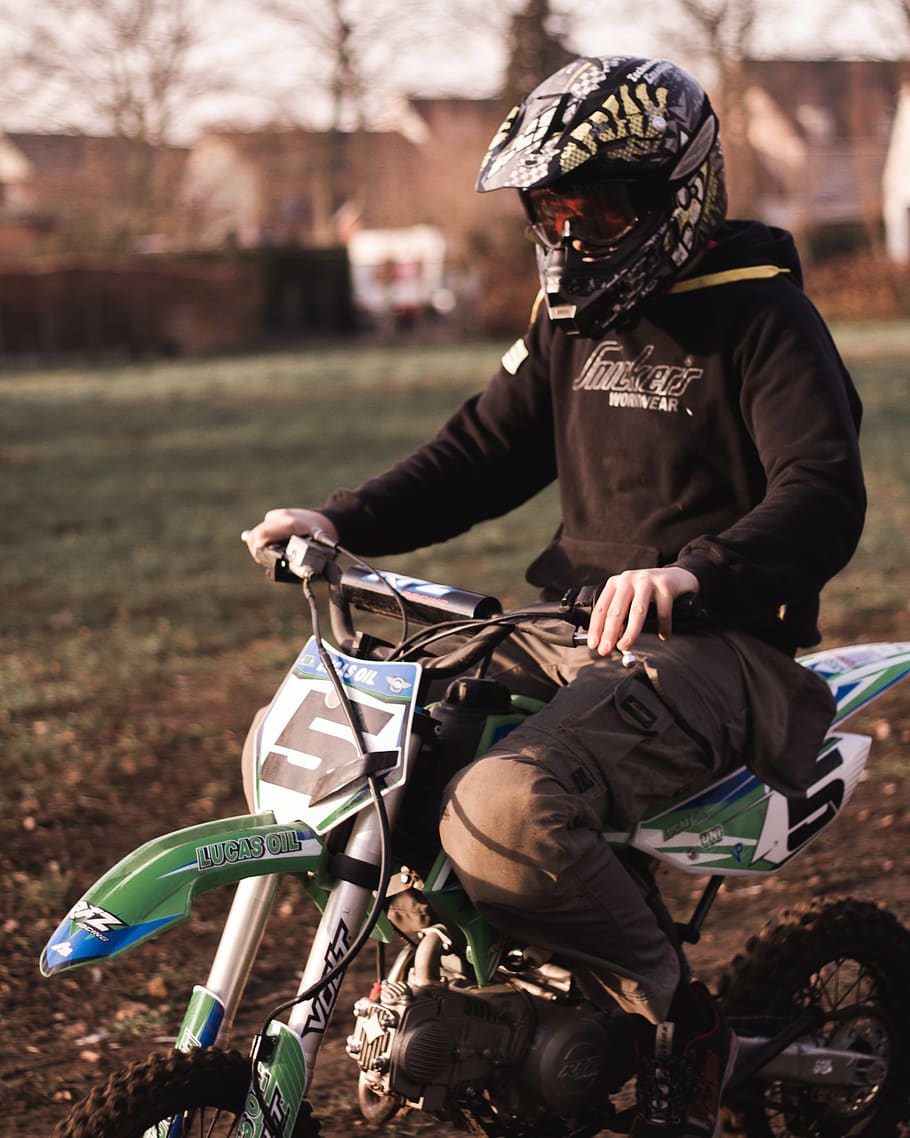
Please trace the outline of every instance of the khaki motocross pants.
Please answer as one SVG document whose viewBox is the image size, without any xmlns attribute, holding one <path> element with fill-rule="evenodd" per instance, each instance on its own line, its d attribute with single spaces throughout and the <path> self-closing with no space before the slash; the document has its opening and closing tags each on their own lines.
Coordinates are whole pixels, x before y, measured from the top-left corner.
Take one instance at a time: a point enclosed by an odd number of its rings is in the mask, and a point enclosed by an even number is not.
<svg viewBox="0 0 910 1138">
<path fill-rule="evenodd" d="M 665 1019 L 682 971 L 679 957 L 638 886 L 603 838 L 604 827 L 628 828 L 650 812 L 744 763 L 751 737 L 750 691 L 756 667 L 765 689 L 776 687 L 783 701 L 792 697 L 792 684 L 806 673 L 787 656 L 740 633 L 701 632 L 663 640 L 644 634 L 634 648 L 635 662 L 625 668 L 616 653 L 604 659 L 583 648 L 560 648 L 526 638 L 509 646 L 510 661 L 487 672 L 532 695 L 555 691 L 547 705 L 513 730 L 484 756 L 459 772 L 447 786 L 440 831 L 443 844 L 473 902 L 487 919 L 526 944 L 547 948 L 579 961 L 620 1006 L 655 1023 Z M 815 730 L 819 742 L 827 724 L 824 711 Z"/>
</svg>

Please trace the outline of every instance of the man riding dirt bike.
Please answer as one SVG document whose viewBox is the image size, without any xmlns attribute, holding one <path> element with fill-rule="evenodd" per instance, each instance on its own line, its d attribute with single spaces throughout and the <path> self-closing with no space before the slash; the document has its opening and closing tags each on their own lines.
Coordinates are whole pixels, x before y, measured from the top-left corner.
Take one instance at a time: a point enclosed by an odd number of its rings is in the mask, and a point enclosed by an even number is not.
<svg viewBox="0 0 910 1138">
<path fill-rule="evenodd" d="M 829 686 L 793 659 L 796 649 L 818 643 L 819 590 L 850 558 L 862 531 L 865 497 L 858 446 L 859 400 L 829 334 L 802 289 L 799 261 L 790 235 L 754 222 L 726 221 L 726 188 L 717 119 L 701 86 L 672 62 L 631 58 L 576 59 L 541 84 L 506 118 L 483 160 L 477 189 L 517 188 L 535 242 L 542 293 L 525 334 L 509 349 L 488 386 L 461 406 L 432 440 L 356 490 L 336 490 L 322 508 L 270 510 L 246 538 L 253 555 L 294 535 L 314 534 L 366 556 L 400 553 L 448 538 L 512 509 L 558 478 L 563 524 L 527 570 L 528 580 L 552 600 L 583 587 L 598 587 L 584 650 L 517 634 L 491 660 L 485 676 L 547 702 L 451 779 L 444 800 L 440 836 L 459 878 L 479 913 L 510 936 L 579 962 L 594 979 L 604 1010 L 619 1006 L 633 1021 L 637 1075 L 636 1138 L 717 1138 L 723 1089 L 736 1059 L 736 1038 L 710 994 L 690 977 L 676 945 L 602 831 L 632 827 L 651 811 L 745 765 L 770 787 L 797 799 L 816 778 L 816 757 L 835 710 Z M 698 618 L 691 630 L 674 627 L 674 601 L 692 595 Z"/>
<path fill-rule="evenodd" d="M 110 961 L 183 924 L 200 892 L 237 885 L 211 966 L 191 992 L 171 1051 L 126 1064 L 66 1113 L 57 1138 L 318 1138 L 321 1126 L 309 1100 L 343 977 L 350 972 L 356 993 L 346 1050 L 356 1064 L 358 1105 L 371 1127 L 393 1124 L 400 1112 L 414 1111 L 486 1138 L 592 1138 L 602 1131 L 629 1133 L 636 1122 L 633 1093 L 647 1019 L 603 999 L 603 984 L 572 946 L 550 950 L 540 943 L 531 917 L 527 937 L 511 937 L 474 909 L 439 844 L 438 812 L 445 782 L 546 705 L 510 688 L 516 673 L 488 678 L 490 656 L 514 638 L 536 639 L 583 654 L 593 590 L 570 590 L 560 599 L 503 611 L 496 598 L 373 568 L 322 535 L 259 551 L 273 580 L 301 584 L 313 632 L 251 732 L 244 757 L 253 814 L 210 820 L 159 836 L 128 853 L 75 902 L 50 938 L 40 961 L 45 975 Z M 910 934 L 891 913 L 867 899 L 819 899 L 787 912 L 748 939 L 714 989 L 739 1045 L 725 1099 L 728 1135 L 750 1138 L 901 1138 L 910 1117 Z M 872 740 L 843 731 L 843 722 L 910 673 L 910 643 L 843 646 L 798 658 L 829 686 L 836 710 L 803 796 L 784 796 L 743 766 L 659 808 L 628 829 L 602 833 L 685 962 L 684 946 L 698 941 L 727 875 L 763 878 L 790 862 L 838 817 L 862 775 Z M 300 977 L 297 993 L 267 1013 L 245 1005 L 262 1027 L 244 1054 L 241 1003 L 283 879 L 299 880 L 321 912 L 317 925 L 281 942 L 281 950 Z M 655 885 L 655 865 L 708 877 L 688 919 L 670 916 Z M 397 621 L 397 642 L 386 638 L 353 623 L 355 607 Z M 323 637 L 316 588 L 326 590 L 335 649 Z M 351 968 L 372 939 L 376 947 L 373 980 Z M 508 811 L 508 786 L 496 798 Z"/>
</svg>

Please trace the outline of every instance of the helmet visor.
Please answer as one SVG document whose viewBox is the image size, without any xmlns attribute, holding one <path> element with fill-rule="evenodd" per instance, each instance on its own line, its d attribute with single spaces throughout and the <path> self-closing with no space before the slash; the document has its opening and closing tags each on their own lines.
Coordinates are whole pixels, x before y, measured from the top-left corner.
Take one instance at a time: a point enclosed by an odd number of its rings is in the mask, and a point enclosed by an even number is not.
<svg viewBox="0 0 910 1138">
<path fill-rule="evenodd" d="M 608 250 L 636 225 L 640 216 L 633 202 L 630 183 L 612 181 L 603 183 L 589 182 L 581 183 L 561 182 L 558 189 L 551 187 L 532 188 L 523 192 L 526 209 L 537 239 L 547 247 L 556 247 L 567 238 L 590 250 Z"/>
</svg>

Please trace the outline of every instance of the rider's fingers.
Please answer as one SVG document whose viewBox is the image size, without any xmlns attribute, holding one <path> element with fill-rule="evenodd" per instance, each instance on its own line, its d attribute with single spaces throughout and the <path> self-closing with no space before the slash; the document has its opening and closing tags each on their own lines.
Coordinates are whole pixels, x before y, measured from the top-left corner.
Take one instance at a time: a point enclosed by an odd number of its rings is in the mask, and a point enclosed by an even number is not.
<svg viewBox="0 0 910 1138">
<path fill-rule="evenodd" d="M 616 644 L 618 648 L 624 651 L 631 648 L 642 631 L 645 623 L 652 594 L 652 590 L 649 584 L 641 583 L 636 587 L 629 605 L 625 627 Z"/>
<path fill-rule="evenodd" d="M 672 633 L 672 623 L 674 596 L 671 592 L 665 589 L 657 589 L 654 597 L 657 615 L 658 634 L 661 640 L 668 640 Z"/>
<path fill-rule="evenodd" d="M 268 542 L 263 535 L 264 526 L 261 522 L 260 524 L 247 531 L 244 537 L 250 555 L 255 559 L 258 550 L 263 549 Z"/>
<path fill-rule="evenodd" d="M 598 650 L 603 633 L 605 623 L 607 607 L 612 597 L 613 589 L 612 579 L 606 582 L 598 597 L 593 609 L 588 626 L 587 643 L 590 650 Z"/>
<path fill-rule="evenodd" d="M 592 647 L 602 655 L 608 655 L 616 645 L 624 626 L 634 594 L 634 589 L 627 575 L 623 574 L 609 579 L 598 600 L 596 608 L 600 615 L 599 635 Z"/>
<path fill-rule="evenodd" d="M 285 510 L 270 510 L 258 524 L 247 532 L 245 539 L 249 552 L 255 559 L 258 551 L 270 545 L 286 541 L 294 531 L 294 523 L 289 511 Z"/>
</svg>

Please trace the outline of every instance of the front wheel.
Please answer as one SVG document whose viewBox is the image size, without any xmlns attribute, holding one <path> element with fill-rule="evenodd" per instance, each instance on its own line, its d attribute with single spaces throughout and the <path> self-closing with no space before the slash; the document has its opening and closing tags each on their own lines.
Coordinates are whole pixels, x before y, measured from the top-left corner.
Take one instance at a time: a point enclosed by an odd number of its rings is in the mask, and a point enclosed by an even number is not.
<svg viewBox="0 0 910 1138">
<path fill-rule="evenodd" d="M 811 1039 L 814 1045 L 867 1054 L 885 1074 L 878 1080 L 855 1086 L 798 1085 L 780 1081 L 761 1081 L 761 1073 L 730 1095 L 731 1114 L 727 1132 L 750 1138 L 898 1138 L 910 1116 L 910 934 L 892 914 L 869 902 L 847 899 L 801 906 L 753 939 L 734 964 L 721 989 L 726 1012 L 731 1020 L 761 1020 L 781 1026 L 808 1008 L 819 1012 L 820 1026 Z"/>
<path fill-rule="evenodd" d="M 54 1138 L 163 1138 L 171 1132 L 172 1120 L 182 1118 L 182 1135 L 205 1135 L 209 1138 L 225 1138 L 236 1133 L 236 1124 L 243 1111 L 251 1075 L 251 1062 L 239 1052 L 208 1051 L 172 1052 L 132 1064 L 113 1074 L 104 1086 L 95 1089 L 80 1103 L 75 1106 L 57 1128 Z M 292 1138 L 316 1138 L 320 1126 L 311 1116 L 309 1104 L 305 1102 L 300 1106 Z"/>
</svg>

